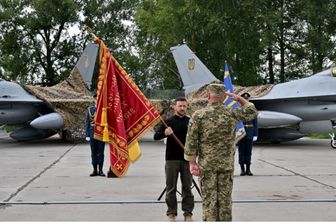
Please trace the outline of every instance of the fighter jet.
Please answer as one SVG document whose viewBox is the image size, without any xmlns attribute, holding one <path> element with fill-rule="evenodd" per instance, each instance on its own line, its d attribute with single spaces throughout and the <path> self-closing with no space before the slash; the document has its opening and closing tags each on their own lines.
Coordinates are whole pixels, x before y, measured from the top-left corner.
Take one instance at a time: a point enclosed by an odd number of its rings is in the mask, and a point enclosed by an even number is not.
<svg viewBox="0 0 336 223">
<path fill-rule="evenodd" d="M 274 85 L 272 89 L 265 95 L 261 97 L 253 98 L 250 101 L 254 103 L 259 112 L 258 119 L 259 135 L 258 142 L 271 142 L 276 143 L 298 139 L 312 133 L 331 133 L 331 146 L 336 149 L 336 140 L 332 130 L 336 128 L 336 66 L 306 78 L 301 79 Z M 189 48 L 187 45 L 183 44 L 171 48 L 172 53 L 183 82 L 186 94 L 196 91 L 201 87 L 214 81 L 219 81 L 205 66 Z"/>
<path fill-rule="evenodd" d="M 0 79 L 0 126 L 7 125 L 12 125 L 17 126 L 15 131 L 10 134 L 10 137 L 18 141 L 24 141 L 47 138 L 63 130 L 64 126 L 64 120 L 61 114 L 57 113 L 49 104 L 26 91 L 20 84 L 3 80 Z M 98 50 L 98 45 L 96 44 L 89 43 L 84 50 L 77 63 L 75 66 L 79 71 L 88 87 L 90 89 L 92 75 L 95 66 L 95 62 Z"/>
</svg>

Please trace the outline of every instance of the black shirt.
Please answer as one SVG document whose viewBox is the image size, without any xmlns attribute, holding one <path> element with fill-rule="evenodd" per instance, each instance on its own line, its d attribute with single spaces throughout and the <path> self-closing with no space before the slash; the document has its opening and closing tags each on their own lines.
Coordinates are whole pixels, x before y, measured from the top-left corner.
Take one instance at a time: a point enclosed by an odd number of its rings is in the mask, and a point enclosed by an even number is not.
<svg viewBox="0 0 336 223">
<path fill-rule="evenodd" d="M 172 136 L 165 136 L 164 132 L 166 128 L 164 125 L 161 125 L 159 129 L 155 132 L 154 136 L 154 140 L 159 140 L 164 138 L 167 137 L 166 151 L 166 155 L 165 159 L 168 160 L 184 160 L 184 150 L 180 146 L 174 139 Z M 174 115 L 166 120 L 166 124 L 170 127 L 171 127 L 175 135 L 180 141 L 183 145 L 185 144 L 187 131 L 188 129 L 188 125 L 190 118 L 191 117 L 185 116 L 181 117 L 177 115 Z"/>
</svg>

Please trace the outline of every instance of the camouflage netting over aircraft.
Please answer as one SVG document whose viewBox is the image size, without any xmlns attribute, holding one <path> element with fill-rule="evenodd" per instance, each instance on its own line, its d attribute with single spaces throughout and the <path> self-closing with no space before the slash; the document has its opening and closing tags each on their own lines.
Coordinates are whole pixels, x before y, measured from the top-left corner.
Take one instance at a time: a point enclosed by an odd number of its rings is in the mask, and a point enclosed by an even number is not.
<svg viewBox="0 0 336 223">
<path fill-rule="evenodd" d="M 189 94 L 186 97 L 188 104 L 187 114 L 190 116 L 197 110 L 203 108 L 207 105 L 207 93 L 206 88 L 208 84 L 202 87 L 197 91 Z M 269 84 L 267 85 L 254 86 L 246 87 L 238 86 L 234 86 L 235 92 L 237 94 L 243 94 L 244 92 L 248 92 L 251 96 L 251 98 L 257 98 L 265 95 L 271 90 L 274 85 Z M 174 102 L 174 100 L 150 100 L 154 106 L 163 118 L 164 119 L 168 118 L 169 117 L 174 114 L 173 106 Z M 156 125 L 154 129 L 158 127 Z"/>
<path fill-rule="evenodd" d="M 208 84 L 202 87 L 197 91 L 190 94 L 186 96 L 188 103 L 188 109 L 187 114 L 192 115 L 195 111 L 204 107 L 207 105 L 207 93 L 206 88 Z M 254 86 L 246 87 L 238 86 L 234 86 L 234 93 L 240 95 L 244 93 L 244 92 L 248 92 L 251 96 L 251 98 L 257 98 L 265 95 L 271 90 L 274 85 L 269 84 L 267 85 Z"/>
<path fill-rule="evenodd" d="M 261 97 L 265 95 L 271 90 L 274 85 L 270 84 L 266 84 L 268 85 L 250 86 L 251 87 L 234 86 L 234 93 L 240 95 L 246 92 L 248 92 L 251 96 L 251 98 L 256 98 Z M 191 93 L 192 94 L 187 95 L 187 99 L 191 101 L 203 99 L 207 99 L 207 95 L 206 88 L 208 85 L 209 84 L 205 85 L 195 92 Z M 220 83 L 218 82 L 212 82 L 215 83 Z"/>
<path fill-rule="evenodd" d="M 64 120 L 64 131 L 66 131 L 67 136 L 67 140 L 72 141 L 76 141 L 85 139 L 85 115 L 88 107 L 94 105 L 95 101 L 91 93 L 87 88 L 78 69 L 75 67 L 67 79 L 63 81 L 56 85 L 49 87 L 43 87 L 28 85 L 23 87 L 28 91 L 49 104 L 52 109 L 61 114 Z"/>
<path fill-rule="evenodd" d="M 87 88 L 78 69 L 75 67 L 67 79 L 54 86 L 48 87 L 43 87 L 28 85 L 22 86 L 28 91 L 49 104 L 52 109 L 61 114 L 64 120 L 64 130 L 67 136 L 67 140 L 74 142 L 77 141 L 82 141 L 85 137 L 85 129 L 84 125 L 86 112 L 88 107 L 94 105 L 94 99 L 91 92 Z M 197 91 L 188 95 L 187 98 L 189 106 L 188 107 L 187 114 L 191 116 L 195 111 L 206 106 L 207 104 L 207 100 L 206 85 Z M 260 97 L 268 93 L 274 85 L 263 85 L 261 86 L 245 87 L 235 86 L 235 94 L 241 94 L 244 92 L 249 92 L 252 98 Z M 159 100 L 151 99 L 150 101 L 164 119 L 165 119 L 174 114 L 173 105 L 174 100 Z"/>
</svg>

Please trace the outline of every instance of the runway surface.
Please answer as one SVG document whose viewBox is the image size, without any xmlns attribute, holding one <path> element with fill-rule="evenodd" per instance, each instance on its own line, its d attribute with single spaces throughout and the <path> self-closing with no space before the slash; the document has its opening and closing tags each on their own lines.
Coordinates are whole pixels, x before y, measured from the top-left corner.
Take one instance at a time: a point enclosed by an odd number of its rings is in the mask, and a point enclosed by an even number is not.
<svg viewBox="0 0 336 223">
<path fill-rule="evenodd" d="M 165 221 L 166 206 L 164 202 L 164 195 L 159 202 L 158 198 L 165 186 L 164 173 L 164 160 L 165 146 L 162 141 L 157 142 L 151 141 L 151 135 L 146 135 L 140 143 L 142 151 L 142 157 L 135 163 L 131 165 L 126 176 L 120 179 L 101 177 L 88 177 L 91 171 L 89 143 L 71 144 L 61 143 L 59 139 L 55 137 L 37 142 L 19 143 L 8 138 L 5 133 L 0 133 L 0 221 Z M 305 138 L 296 141 L 273 145 L 269 144 L 259 144 L 254 146 L 252 161 L 252 171 L 255 176 L 239 176 L 239 169 L 237 163 L 235 172 L 233 198 L 233 221 L 336 221 L 336 150 L 330 147 L 329 140 L 321 140 Z M 202 221 L 201 199 L 194 187 L 195 200 L 194 221 Z M 105 147 L 105 173 L 108 166 L 108 147 Z M 179 202 L 179 214 L 176 220 L 183 221 L 183 215 Z M 197 183 L 198 179 L 194 178 Z"/>
</svg>

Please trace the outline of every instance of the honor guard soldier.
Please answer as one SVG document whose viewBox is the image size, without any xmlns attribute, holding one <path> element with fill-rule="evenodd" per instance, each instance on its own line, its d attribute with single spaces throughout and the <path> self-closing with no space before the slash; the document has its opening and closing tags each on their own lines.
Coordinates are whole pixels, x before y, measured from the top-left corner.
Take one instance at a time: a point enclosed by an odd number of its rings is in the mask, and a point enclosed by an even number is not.
<svg viewBox="0 0 336 223">
<path fill-rule="evenodd" d="M 87 111 L 85 120 L 86 136 L 86 141 L 90 141 L 91 153 L 91 160 L 93 168 L 93 172 L 90 175 L 91 177 L 96 176 L 105 176 L 103 170 L 104 156 L 104 152 L 105 142 L 100 141 L 94 138 L 94 130 L 96 111 L 96 107 L 94 106 L 90 106 Z"/>
<path fill-rule="evenodd" d="M 257 140 L 258 134 L 258 126 L 257 119 L 253 119 L 246 122 L 243 122 L 246 134 L 238 143 L 239 160 L 240 168 L 241 166 L 241 171 L 240 175 L 242 176 L 246 175 L 251 176 L 253 175 L 250 169 L 252 152 L 253 142 Z M 241 95 L 244 99 L 249 100 L 250 96 L 250 94 L 246 92 Z M 245 168 L 246 165 L 246 170 Z"/>
<path fill-rule="evenodd" d="M 254 105 L 238 95 L 231 93 L 225 93 L 225 88 L 223 84 L 211 84 L 207 87 L 208 97 L 208 106 L 199 110 L 194 113 L 189 123 L 187 136 L 184 154 L 184 158 L 189 161 L 191 173 L 199 178 L 203 203 L 203 221 L 232 221 L 232 195 L 234 162 L 234 157 L 236 148 L 235 143 L 235 129 L 237 124 L 242 121 L 247 121 L 257 117 L 257 111 Z M 228 107 L 223 104 L 224 100 L 228 96 L 240 103 L 242 108 L 232 108 Z"/>
</svg>

